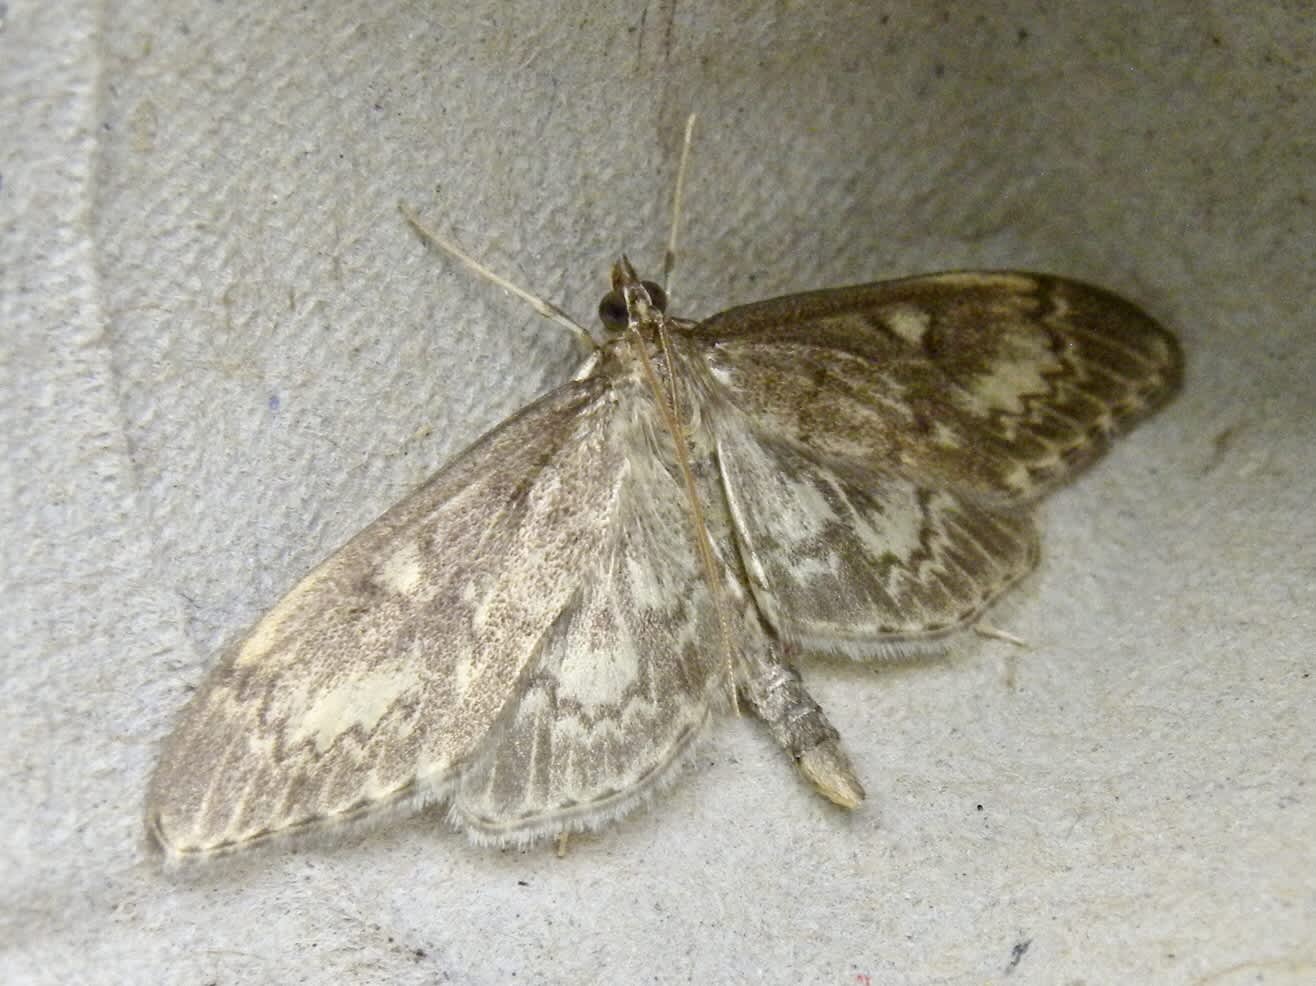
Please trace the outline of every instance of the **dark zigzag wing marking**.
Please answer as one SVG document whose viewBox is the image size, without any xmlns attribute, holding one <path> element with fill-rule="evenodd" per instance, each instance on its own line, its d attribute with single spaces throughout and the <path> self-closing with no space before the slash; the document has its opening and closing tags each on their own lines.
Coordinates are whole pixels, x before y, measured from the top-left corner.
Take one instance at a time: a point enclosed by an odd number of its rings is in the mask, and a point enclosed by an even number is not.
<svg viewBox="0 0 1316 986">
<path fill-rule="evenodd" d="M 997 501 L 1035 500 L 1100 454 L 1111 436 L 1156 408 L 1178 388 L 1183 361 L 1176 340 L 1137 307 L 1106 291 L 1079 282 L 1035 274 L 963 272 L 795 295 L 729 310 L 699 324 L 691 336 L 703 345 L 708 365 L 736 407 L 773 434 L 787 437 L 820 459 L 891 468 Z"/>
</svg>

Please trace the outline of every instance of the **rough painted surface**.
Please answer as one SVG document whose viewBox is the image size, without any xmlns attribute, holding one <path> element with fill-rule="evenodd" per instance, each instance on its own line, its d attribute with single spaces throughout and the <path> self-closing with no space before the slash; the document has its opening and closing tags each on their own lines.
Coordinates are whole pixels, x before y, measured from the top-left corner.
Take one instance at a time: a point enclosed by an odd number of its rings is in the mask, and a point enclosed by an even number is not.
<svg viewBox="0 0 1316 986">
<path fill-rule="evenodd" d="M 1316 366 L 1310 166 L 1303 139 L 1316 112 L 1310 15 L 1300 4 L 1214 6 L 1182 2 L 1146 18 L 1141 3 L 1040 12 L 1036 4 L 702 9 L 501 6 L 495 16 L 400 2 L 365 16 L 351 5 L 160 3 L 7 5 L 0 105 L 18 129 L 2 170 L 0 416 L 6 446 L 3 626 L 6 679 L 0 761 L 9 769 L 0 864 L 0 981 L 467 982 L 627 980 L 900 983 L 1008 982 L 1305 982 L 1311 978 L 1315 828 L 1310 396 Z M 180 881 L 149 863 L 137 809 L 162 736 L 228 634 L 251 623 L 311 566 L 495 421 L 569 375 L 571 342 L 518 304 L 420 249 L 396 215 L 400 197 L 498 269 L 587 320 L 617 252 L 657 272 L 680 129 L 691 108 L 702 114 L 672 308 L 693 318 L 762 297 L 949 267 L 1043 268 L 1112 287 L 1176 330 L 1192 357 L 1181 399 L 1046 509 L 1045 563 L 1004 628 L 1030 642 L 1025 653 L 991 642 L 961 661 L 878 674 L 827 666 L 808 675 L 870 786 L 866 806 L 848 817 L 807 794 L 749 722 L 728 726 L 658 811 L 553 853 L 475 852 L 431 817 L 326 852 L 280 853 Z"/>
</svg>

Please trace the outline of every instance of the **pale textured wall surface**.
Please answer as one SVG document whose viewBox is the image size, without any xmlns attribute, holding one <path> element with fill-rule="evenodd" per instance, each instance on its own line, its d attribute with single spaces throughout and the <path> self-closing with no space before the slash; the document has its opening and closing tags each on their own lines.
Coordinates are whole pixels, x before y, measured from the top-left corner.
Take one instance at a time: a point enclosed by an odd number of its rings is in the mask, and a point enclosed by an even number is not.
<svg viewBox="0 0 1316 986">
<path fill-rule="evenodd" d="M 7 983 L 973 983 L 1304 983 L 1316 980 L 1316 442 L 1316 28 L 1307 3 L 631 4 L 393 2 L 366 4 L 173 0 L 48 4 L 8 2 L 0 31 L 0 439 L 5 443 L 0 738 L 0 981 Z M 551 852 L 477 852 L 430 816 L 325 850 L 267 853 L 182 878 L 164 874 L 140 842 L 140 795 L 160 737 L 220 645 L 265 610 L 296 577 L 492 423 L 571 372 L 571 341 L 508 296 L 422 249 L 397 215 L 401 199 L 496 268 L 589 319 L 618 251 L 657 271 L 683 118 L 700 116 L 674 309 L 691 317 L 769 295 L 949 266 L 1030 266 L 1092 279 L 1133 297 L 1181 334 L 1190 365 L 1185 393 L 1047 509 L 1046 565 L 1008 624 L 1031 648 L 991 643 L 948 665 L 884 671 L 815 667 L 809 682 L 844 734 L 872 799 L 846 818 L 806 791 L 754 722 L 727 721 L 660 805 L 556 859 Z"/>
</svg>

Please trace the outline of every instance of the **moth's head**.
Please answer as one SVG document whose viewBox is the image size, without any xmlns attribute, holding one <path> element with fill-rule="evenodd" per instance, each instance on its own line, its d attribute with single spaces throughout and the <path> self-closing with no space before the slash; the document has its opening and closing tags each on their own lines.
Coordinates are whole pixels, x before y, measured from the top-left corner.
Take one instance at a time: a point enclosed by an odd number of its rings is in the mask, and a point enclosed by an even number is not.
<svg viewBox="0 0 1316 986">
<path fill-rule="evenodd" d="M 666 294 L 660 286 L 650 281 L 641 281 L 628 259 L 624 255 L 612 269 L 612 290 L 600 301 L 599 316 L 606 332 L 610 334 L 622 334 L 628 327 L 649 321 L 665 313 L 667 302 Z"/>
</svg>

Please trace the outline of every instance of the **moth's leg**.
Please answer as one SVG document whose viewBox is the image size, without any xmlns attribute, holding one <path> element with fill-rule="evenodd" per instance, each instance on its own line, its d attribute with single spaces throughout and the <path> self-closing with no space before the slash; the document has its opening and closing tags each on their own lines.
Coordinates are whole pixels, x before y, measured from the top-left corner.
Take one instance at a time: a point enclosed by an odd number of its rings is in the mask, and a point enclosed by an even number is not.
<svg viewBox="0 0 1316 986">
<path fill-rule="evenodd" d="M 1029 646 L 1027 641 L 1007 631 L 979 619 L 972 627 L 973 632 L 987 639 L 998 640 L 1026 650 Z"/>
<path fill-rule="evenodd" d="M 776 740 L 793 759 L 803 775 L 821 794 L 840 807 L 855 808 L 864 799 L 865 793 L 839 743 L 839 735 L 815 700 L 808 694 L 797 671 L 787 663 L 780 644 L 774 641 L 769 647 L 743 654 L 740 690 L 748 704 L 765 723 Z"/>
</svg>

